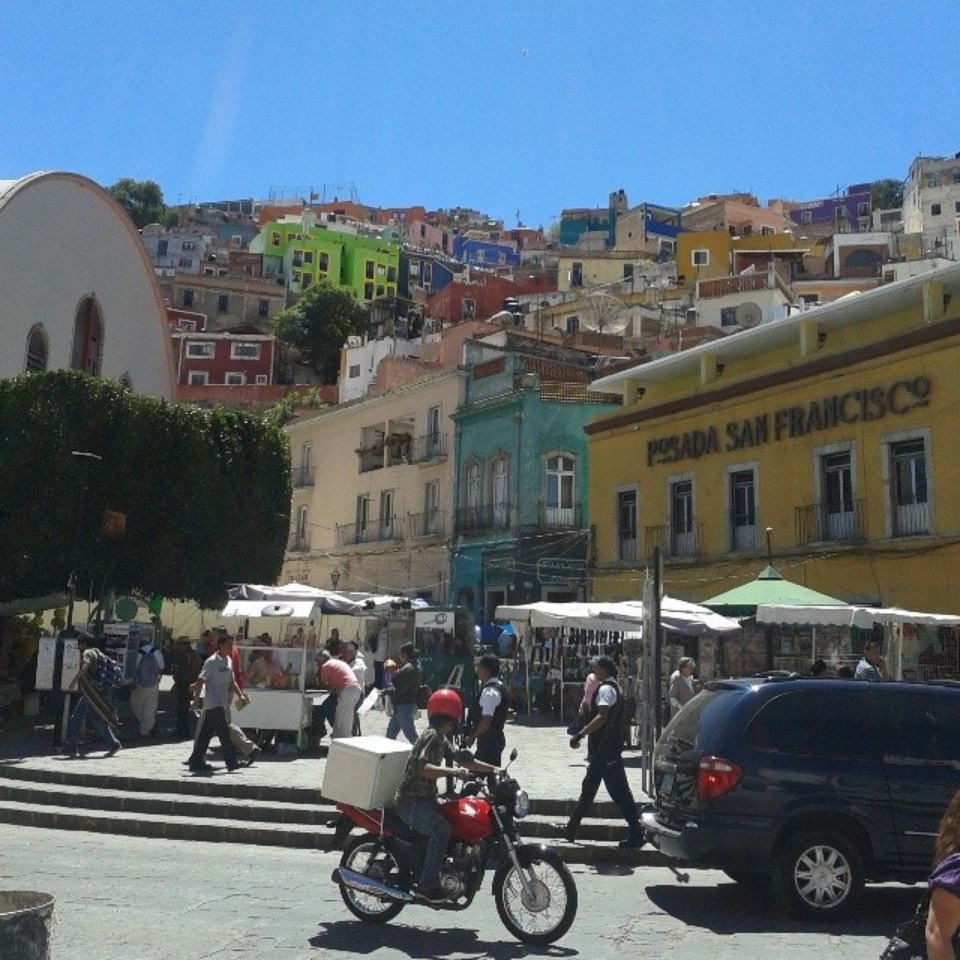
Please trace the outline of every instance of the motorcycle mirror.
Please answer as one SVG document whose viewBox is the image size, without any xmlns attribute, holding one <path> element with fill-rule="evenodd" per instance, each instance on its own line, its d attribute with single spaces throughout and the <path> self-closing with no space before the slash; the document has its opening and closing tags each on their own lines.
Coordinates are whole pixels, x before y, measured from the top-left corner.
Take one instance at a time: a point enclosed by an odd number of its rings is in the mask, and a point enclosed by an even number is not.
<svg viewBox="0 0 960 960">
<path fill-rule="evenodd" d="M 511 763 L 517 759 L 518 753 L 517 749 L 513 748 L 509 758 Z"/>
<path fill-rule="evenodd" d="M 457 751 L 455 757 L 457 763 L 462 765 L 468 763 L 473 762 L 475 758 L 473 753 L 468 749 L 464 748 Z"/>
</svg>

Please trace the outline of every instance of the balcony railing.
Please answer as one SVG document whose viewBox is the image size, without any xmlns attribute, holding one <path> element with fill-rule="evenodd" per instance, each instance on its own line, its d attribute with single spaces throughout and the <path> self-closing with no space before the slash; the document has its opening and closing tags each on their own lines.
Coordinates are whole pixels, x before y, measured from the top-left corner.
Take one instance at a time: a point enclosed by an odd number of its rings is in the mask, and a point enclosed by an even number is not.
<svg viewBox="0 0 960 960">
<path fill-rule="evenodd" d="M 308 552 L 310 548 L 309 539 L 309 534 L 305 533 L 299 533 L 295 532 L 289 535 L 287 546 L 287 552 L 292 553 L 303 553 Z"/>
<path fill-rule="evenodd" d="M 315 469 L 311 464 L 310 466 L 301 466 L 294 468 L 292 480 L 294 489 L 300 489 L 314 486 L 314 477 Z"/>
<path fill-rule="evenodd" d="M 892 520 L 892 535 L 898 537 L 929 534 L 930 530 L 929 519 L 929 507 L 926 502 L 905 504 L 894 504 Z"/>
<path fill-rule="evenodd" d="M 438 510 L 415 514 L 408 514 L 406 520 L 406 534 L 409 539 L 443 535 L 445 531 L 445 515 Z"/>
<path fill-rule="evenodd" d="M 359 472 L 363 473 L 383 468 L 384 464 L 384 445 L 381 443 L 365 447 L 361 447 L 356 450 L 359 460 Z"/>
<path fill-rule="evenodd" d="M 445 458 L 447 454 L 448 443 L 446 434 L 439 433 L 425 435 L 415 439 L 413 449 L 413 462 L 420 463 Z"/>
<path fill-rule="evenodd" d="M 582 525 L 582 509 L 579 503 L 566 507 L 548 505 L 545 501 L 541 500 L 538 503 L 537 524 L 543 528 L 579 529 Z"/>
<path fill-rule="evenodd" d="M 336 537 L 338 546 L 346 546 L 371 543 L 403 540 L 402 520 L 394 516 L 377 520 L 369 520 L 363 523 L 341 524 L 336 525 Z"/>
<path fill-rule="evenodd" d="M 456 515 L 456 533 L 463 533 L 509 529 L 513 506 L 508 503 L 502 503 L 492 504 L 488 503 L 458 508 Z"/>
<path fill-rule="evenodd" d="M 851 501 L 850 510 L 831 511 L 826 504 L 812 504 L 795 507 L 796 538 L 798 546 L 816 542 L 851 542 L 866 539 L 866 520 L 865 501 L 861 499 Z"/>
<path fill-rule="evenodd" d="M 646 558 L 651 557 L 654 547 L 659 546 L 664 556 L 672 558 L 693 557 L 700 555 L 700 543 L 702 532 L 702 523 L 694 522 L 689 530 L 676 530 L 670 525 L 661 525 L 645 527 L 644 549 Z"/>
</svg>

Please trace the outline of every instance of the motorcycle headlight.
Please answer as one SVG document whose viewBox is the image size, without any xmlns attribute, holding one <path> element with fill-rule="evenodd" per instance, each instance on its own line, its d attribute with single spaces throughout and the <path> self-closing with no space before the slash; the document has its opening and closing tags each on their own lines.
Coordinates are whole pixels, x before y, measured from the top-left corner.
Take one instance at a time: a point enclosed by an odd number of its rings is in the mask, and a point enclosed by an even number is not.
<svg viewBox="0 0 960 960">
<path fill-rule="evenodd" d="M 515 807 L 514 814 L 516 818 L 520 819 L 526 817 L 530 812 L 530 803 L 528 795 L 525 790 L 518 790 L 515 797 Z"/>
</svg>

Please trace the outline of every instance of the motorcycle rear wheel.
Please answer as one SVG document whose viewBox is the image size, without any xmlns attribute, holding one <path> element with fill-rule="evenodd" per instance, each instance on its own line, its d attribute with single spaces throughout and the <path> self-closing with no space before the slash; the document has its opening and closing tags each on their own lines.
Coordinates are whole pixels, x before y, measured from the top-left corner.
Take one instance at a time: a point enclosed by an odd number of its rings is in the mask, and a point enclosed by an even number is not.
<svg viewBox="0 0 960 960">
<path fill-rule="evenodd" d="M 367 836 L 357 838 L 348 845 L 341 858 L 340 865 L 391 886 L 396 886 L 402 870 L 389 847 Z M 341 896 L 348 910 L 362 921 L 374 923 L 385 923 L 396 917 L 403 909 L 405 904 L 384 900 L 348 887 L 341 883 L 339 887 Z"/>
<path fill-rule="evenodd" d="M 501 920 L 510 933 L 522 942 L 533 945 L 545 945 L 559 940 L 570 928 L 577 913 L 578 897 L 575 881 L 564 863 L 534 857 L 523 870 L 530 888 L 529 895 L 525 893 L 517 868 L 513 865 L 503 874 L 502 883 L 494 889 L 497 910 Z"/>
</svg>

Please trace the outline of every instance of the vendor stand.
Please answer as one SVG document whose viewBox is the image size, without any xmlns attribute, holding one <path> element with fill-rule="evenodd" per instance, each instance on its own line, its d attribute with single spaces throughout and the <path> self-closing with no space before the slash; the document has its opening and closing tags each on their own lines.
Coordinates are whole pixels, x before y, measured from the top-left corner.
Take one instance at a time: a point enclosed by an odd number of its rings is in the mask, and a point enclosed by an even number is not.
<svg viewBox="0 0 960 960">
<path fill-rule="evenodd" d="M 275 587 L 247 583 L 230 590 L 231 597 L 221 614 L 224 618 L 242 618 L 245 625 L 235 646 L 240 657 L 243 675 L 247 676 L 253 663 L 268 652 L 277 669 L 255 672 L 257 679 L 244 685 L 250 702 L 240 712 L 234 712 L 234 721 L 245 729 L 303 732 L 310 726 L 313 708 L 327 699 L 328 693 L 318 688 L 314 660 L 326 634 L 327 619 L 333 616 L 377 616 L 397 602 L 395 597 L 353 592 L 338 593 L 298 583 Z M 261 621 L 269 623 L 271 643 L 257 642 L 262 630 Z"/>
<path fill-rule="evenodd" d="M 960 679 L 960 644 L 958 640 L 960 616 L 857 605 L 789 605 L 765 604 L 757 607 L 756 623 L 779 625 L 797 625 L 809 628 L 814 639 L 816 628 L 830 627 L 842 629 L 844 641 L 837 649 L 829 650 L 813 647 L 811 656 L 824 658 L 834 668 L 845 660 L 854 666 L 860 655 L 864 636 L 872 639 L 875 633 L 881 633 L 884 652 L 892 678 L 909 680 Z"/>
</svg>

